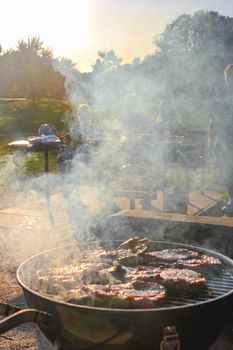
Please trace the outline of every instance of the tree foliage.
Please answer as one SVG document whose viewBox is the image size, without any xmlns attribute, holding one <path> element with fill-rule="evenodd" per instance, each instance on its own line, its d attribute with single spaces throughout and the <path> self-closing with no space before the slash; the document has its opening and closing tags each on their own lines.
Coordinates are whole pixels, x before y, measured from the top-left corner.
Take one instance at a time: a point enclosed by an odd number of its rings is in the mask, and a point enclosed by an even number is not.
<svg viewBox="0 0 233 350">
<path fill-rule="evenodd" d="M 52 65 L 53 59 L 53 53 L 51 49 L 45 48 L 43 42 L 37 37 L 27 38 L 27 42 L 23 39 L 18 41 L 17 46 L 15 50 L 9 50 L 0 56 L 0 95 L 4 97 L 10 97 L 14 96 L 30 98 L 34 104 L 42 97 L 59 98 L 63 99 L 64 91 L 64 78 L 59 73 L 55 72 Z"/>
<path fill-rule="evenodd" d="M 174 92 L 182 91 L 186 94 L 195 95 L 200 97 L 211 98 L 224 88 L 223 72 L 225 67 L 233 61 L 233 18 L 223 16 L 211 11 L 197 11 L 193 16 L 184 14 L 180 16 L 174 21 L 166 27 L 165 31 L 154 39 L 157 49 L 157 55 L 163 63 L 163 68 L 165 79 L 170 83 Z"/>
<path fill-rule="evenodd" d="M 126 95 L 133 92 L 142 96 L 149 110 L 156 114 L 156 106 L 161 98 L 174 98 L 179 108 L 183 109 L 183 113 L 190 112 L 184 108 L 185 104 L 194 105 L 203 111 L 205 107 L 216 95 L 224 93 L 225 85 L 223 72 L 225 67 L 233 62 L 233 18 L 220 15 L 216 12 L 210 11 L 199 11 L 191 15 L 183 14 L 167 25 L 164 32 L 154 38 L 155 51 L 141 60 L 137 57 L 130 63 L 124 64 L 113 50 L 99 50 L 97 61 L 93 64 L 91 73 L 82 73 L 78 71 L 75 63 L 65 58 L 54 59 L 52 50 L 45 47 L 41 39 L 36 37 L 18 41 L 16 49 L 5 52 L 0 48 L 0 96 L 5 97 L 17 96 L 30 98 L 35 102 L 42 97 L 57 98 L 67 97 L 77 104 L 85 102 L 95 105 L 117 110 L 123 102 Z"/>
</svg>

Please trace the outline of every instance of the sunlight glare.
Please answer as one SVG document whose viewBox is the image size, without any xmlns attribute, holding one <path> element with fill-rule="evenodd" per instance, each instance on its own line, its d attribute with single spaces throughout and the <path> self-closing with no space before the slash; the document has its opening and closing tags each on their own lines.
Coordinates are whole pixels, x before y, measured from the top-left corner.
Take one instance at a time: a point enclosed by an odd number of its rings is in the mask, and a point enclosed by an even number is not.
<svg viewBox="0 0 233 350">
<path fill-rule="evenodd" d="M 43 0 L 39 1 L 31 0 L 23 0 L 19 1 L 9 0 L 2 3 L 2 11 L 5 15 L 1 17 L 0 26 L 0 43 L 4 50 L 15 47 L 19 39 L 26 39 L 35 36 L 39 36 L 46 47 L 52 47 L 55 56 L 65 56 L 69 57 L 74 47 L 74 43 L 81 49 L 85 44 L 86 37 L 88 34 L 88 15 L 90 8 L 90 0 L 70 0 L 62 1 L 54 0 Z"/>
</svg>

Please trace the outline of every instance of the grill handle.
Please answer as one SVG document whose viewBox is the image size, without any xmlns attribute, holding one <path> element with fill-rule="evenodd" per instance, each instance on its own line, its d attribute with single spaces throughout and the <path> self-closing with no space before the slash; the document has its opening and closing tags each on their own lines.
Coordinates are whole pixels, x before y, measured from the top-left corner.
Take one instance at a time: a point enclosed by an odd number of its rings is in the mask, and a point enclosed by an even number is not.
<svg viewBox="0 0 233 350">
<path fill-rule="evenodd" d="M 48 313 L 35 309 L 20 309 L 22 308 L 12 306 L 4 303 L 0 303 L 0 316 L 6 317 L 0 321 L 0 334 L 2 334 L 24 323 L 31 322 L 35 323 L 39 326 L 42 326 L 50 329 L 54 328 L 54 321 L 51 315 Z"/>
<path fill-rule="evenodd" d="M 160 350 L 180 350 L 180 342 L 179 335 L 176 330 L 176 327 L 174 326 L 169 326 L 164 328 L 164 334 L 163 339 L 160 344 Z"/>
</svg>

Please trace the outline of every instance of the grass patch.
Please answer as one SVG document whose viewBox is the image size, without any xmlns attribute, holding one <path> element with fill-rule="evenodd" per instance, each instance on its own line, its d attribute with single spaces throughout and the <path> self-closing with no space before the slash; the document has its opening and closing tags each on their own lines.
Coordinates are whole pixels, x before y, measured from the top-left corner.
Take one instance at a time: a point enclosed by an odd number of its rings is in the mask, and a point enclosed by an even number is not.
<svg viewBox="0 0 233 350">
<path fill-rule="evenodd" d="M 72 105 L 65 101 L 46 99 L 42 99 L 33 107 L 30 100 L 3 104 L 0 105 L 0 133 L 7 136 L 12 135 L 33 135 L 37 134 L 37 130 L 41 124 L 46 123 L 50 123 L 55 125 L 58 131 L 62 131 L 66 126 L 66 121 L 70 118 L 72 111 Z"/>
</svg>

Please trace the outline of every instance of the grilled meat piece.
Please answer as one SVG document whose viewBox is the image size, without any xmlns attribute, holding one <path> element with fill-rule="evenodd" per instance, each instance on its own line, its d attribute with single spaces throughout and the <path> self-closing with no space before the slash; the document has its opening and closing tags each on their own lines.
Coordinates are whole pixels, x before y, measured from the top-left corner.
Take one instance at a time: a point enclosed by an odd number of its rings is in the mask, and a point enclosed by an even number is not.
<svg viewBox="0 0 233 350">
<path fill-rule="evenodd" d="M 106 271 L 111 274 L 114 278 L 121 281 L 125 281 L 125 278 L 127 271 L 125 268 L 118 264 L 115 264 Z"/>
<path fill-rule="evenodd" d="M 158 306 L 161 301 L 166 297 L 166 291 L 164 287 L 155 283 L 145 284 L 141 285 L 140 288 L 136 288 L 130 283 L 124 283 L 126 284 L 111 285 L 113 286 L 107 285 L 106 286 L 100 285 L 89 285 L 87 290 L 82 287 L 76 290 L 72 290 L 66 293 L 65 300 L 67 302 L 78 304 L 84 304 L 92 305 L 98 307 L 125 308 L 150 308 Z"/>
<path fill-rule="evenodd" d="M 139 253 L 142 251 L 149 251 L 150 249 L 150 243 L 148 239 L 148 238 L 131 237 L 131 238 L 121 244 L 119 248 L 122 249 L 129 249 L 134 253 Z"/>
<path fill-rule="evenodd" d="M 67 290 L 64 296 L 64 301 L 70 303 L 84 305 L 93 305 L 93 300 L 91 300 L 90 290 L 88 286 L 79 284 L 81 285 L 77 286 L 73 289 Z"/>
<path fill-rule="evenodd" d="M 166 249 L 159 251 L 150 251 L 149 240 L 146 238 L 133 237 L 122 244 L 118 249 L 100 248 L 93 251 L 85 251 L 79 258 L 79 263 L 71 264 L 61 267 L 44 269 L 37 271 L 32 281 L 32 287 L 46 294 L 52 295 L 58 299 L 73 303 L 101 307 L 124 308 L 150 308 L 157 307 L 166 297 L 166 289 L 170 296 L 179 294 L 183 295 L 196 294 L 206 287 L 206 279 L 198 272 L 207 273 L 218 270 L 223 267 L 221 261 L 212 257 L 203 255 L 197 252 L 183 248 Z"/>
<path fill-rule="evenodd" d="M 160 274 L 161 282 L 164 286 L 165 286 L 170 290 L 178 292 L 182 294 L 188 293 L 192 293 L 195 294 L 199 292 L 204 288 L 206 287 L 206 280 L 205 278 L 201 276 L 201 274 L 195 271 L 187 269 L 181 269 L 169 268 L 162 270 Z"/>
<path fill-rule="evenodd" d="M 177 249 L 169 249 L 158 251 L 151 252 L 144 254 L 143 259 L 143 264 L 146 265 L 161 266 L 168 267 L 185 268 L 205 273 L 216 271 L 219 271 L 223 267 L 220 260 L 209 256 L 203 255 L 197 252 L 186 249 L 179 248 Z"/>
<path fill-rule="evenodd" d="M 218 272 L 223 268 L 223 264 L 220 260 L 213 257 L 208 256 L 204 255 L 200 255 L 199 257 L 193 259 L 185 260 L 179 260 L 176 262 L 176 266 L 180 268 L 185 268 L 207 274 L 211 273 Z"/>
<path fill-rule="evenodd" d="M 91 254 L 87 257 L 90 259 L 94 262 L 94 261 L 99 262 L 103 262 L 101 263 L 112 265 L 113 263 L 125 258 L 130 257 L 128 256 L 134 255 L 130 249 L 102 249 L 102 248 L 89 253 Z"/>
<path fill-rule="evenodd" d="M 119 257 L 118 256 L 118 260 L 119 264 L 120 264 L 127 267 L 135 267 L 143 264 L 143 257 L 137 254 L 130 253 L 128 254 L 123 255 Z"/>
<path fill-rule="evenodd" d="M 87 256 L 87 260 L 89 261 L 96 262 L 100 262 L 111 265 L 112 264 L 114 260 L 116 260 L 120 251 L 119 249 L 112 249 L 104 248 L 101 248 L 97 249 L 88 253 Z"/>
<path fill-rule="evenodd" d="M 127 272 L 126 276 L 126 280 L 131 280 L 133 284 L 135 284 L 145 282 L 160 282 L 161 279 L 160 276 L 162 269 L 161 267 L 149 266 L 137 266 L 133 271 L 129 272 Z"/>
<path fill-rule="evenodd" d="M 40 270 L 38 270 L 32 281 L 34 288 L 38 288 L 38 289 L 50 294 L 58 294 L 64 290 L 76 288 L 77 285 L 94 283 L 97 284 L 107 284 L 122 283 L 113 276 L 111 269 L 109 272 L 109 267 L 103 264 L 82 263 L 75 265 L 67 265 L 63 267 L 51 268 Z"/>
<path fill-rule="evenodd" d="M 179 260 L 180 261 L 192 259 L 197 258 L 200 256 L 197 252 L 186 249 L 180 248 L 176 248 L 178 249 L 165 249 L 167 250 L 149 252 L 149 253 L 145 255 L 144 259 L 144 263 L 147 264 L 156 265 L 160 264 L 167 265 L 173 264 Z"/>
<path fill-rule="evenodd" d="M 148 266 L 139 266 L 133 271 L 126 274 L 127 280 L 131 280 L 131 283 L 135 286 L 143 284 L 143 282 L 146 286 L 148 282 L 158 283 L 167 287 L 170 292 L 177 291 L 181 293 L 195 293 L 203 289 L 206 285 L 206 279 L 199 273 L 195 271 L 187 269 L 166 268 L 162 267 Z"/>
<path fill-rule="evenodd" d="M 103 262 L 101 263 L 111 264 L 115 261 L 119 262 L 120 265 L 130 266 L 134 267 L 139 265 L 143 263 L 142 257 L 150 250 L 149 240 L 146 238 L 133 237 L 128 240 L 124 242 L 116 249 L 100 248 L 88 253 L 86 258 L 92 261 Z"/>
<path fill-rule="evenodd" d="M 141 239 L 138 237 L 132 237 L 122 243 L 120 244 L 119 248 L 122 249 L 133 249 L 138 245 L 138 241 Z"/>
<path fill-rule="evenodd" d="M 126 266 L 130 266 L 134 267 L 139 265 L 143 263 L 143 255 L 140 251 L 140 254 L 135 253 L 130 249 L 101 249 L 95 251 L 91 253 L 90 258 L 97 261 L 101 261 L 102 263 L 109 264 L 109 265 L 114 263 L 115 262 L 119 264 L 120 265 Z M 144 250 L 144 247 L 140 247 L 143 248 Z"/>
<path fill-rule="evenodd" d="M 132 285 L 133 284 L 126 284 L 126 288 L 119 289 L 119 296 L 123 303 L 124 308 L 152 308 L 158 306 L 166 297 L 166 289 L 162 286 L 156 283 L 147 283 L 139 284 L 140 283 Z M 120 285 L 116 285 L 112 288 L 119 288 Z"/>
</svg>

